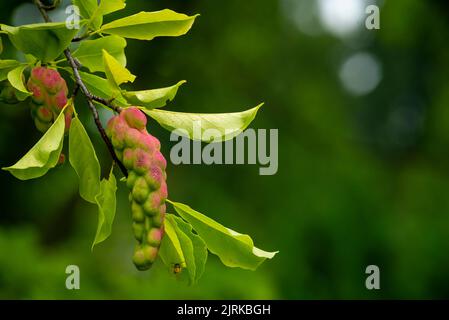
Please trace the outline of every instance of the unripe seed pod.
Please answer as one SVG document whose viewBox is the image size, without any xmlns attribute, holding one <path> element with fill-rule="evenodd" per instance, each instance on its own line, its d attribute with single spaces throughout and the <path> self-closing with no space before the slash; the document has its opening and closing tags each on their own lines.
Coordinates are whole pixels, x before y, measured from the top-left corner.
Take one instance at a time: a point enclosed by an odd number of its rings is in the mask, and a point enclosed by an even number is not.
<svg viewBox="0 0 449 320">
<path fill-rule="evenodd" d="M 155 228 L 153 228 L 149 230 L 147 234 L 147 243 L 152 246 L 159 246 L 163 235 L 161 229 Z"/>
<path fill-rule="evenodd" d="M 165 203 L 167 196 L 166 173 L 165 174 L 166 160 L 160 152 L 160 144 L 157 138 L 150 135 L 146 129 L 146 116 L 138 109 L 133 107 L 124 110 L 118 115 L 109 120 L 106 130 L 107 135 L 111 140 L 118 158 L 128 171 L 127 186 L 130 191 L 129 200 L 131 204 L 133 233 L 138 243 L 134 251 L 133 261 L 137 269 L 146 270 L 152 265 L 157 257 L 158 251 L 164 232 L 163 224 L 166 210 Z"/>
<path fill-rule="evenodd" d="M 0 102 L 2 102 L 8 104 L 16 104 L 20 102 L 17 97 L 15 88 L 13 88 L 9 81 L 5 80 L 0 82 Z"/>
<path fill-rule="evenodd" d="M 130 171 L 128 174 L 127 181 L 126 179 L 126 184 L 129 189 L 132 189 L 134 184 L 135 184 L 136 180 L 138 177 L 134 171 Z"/>
<path fill-rule="evenodd" d="M 141 242 L 144 236 L 145 232 L 145 224 L 143 223 L 133 222 L 132 228 L 133 226 L 133 232 L 136 239 L 137 240 L 140 242 Z"/>
<path fill-rule="evenodd" d="M 133 169 L 135 161 L 135 157 L 134 150 L 130 148 L 125 148 L 123 152 L 123 159 L 122 161 L 125 167 L 129 170 L 129 169 Z M 133 170 L 132 172 L 134 173 Z"/>
<path fill-rule="evenodd" d="M 135 152 L 134 170 L 137 174 L 142 175 L 144 175 L 149 169 L 151 165 L 152 160 L 151 158 L 151 154 L 143 150 L 138 148 Z"/>
<path fill-rule="evenodd" d="M 145 214 L 143 209 L 142 206 L 137 203 L 138 202 L 133 201 L 131 205 L 132 215 L 132 217 L 133 221 L 143 223 L 145 220 Z"/>
<path fill-rule="evenodd" d="M 156 260 L 158 252 L 158 248 L 154 247 L 150 245 L 146 245 L 145 247 L 144 245 L 143 251 L 144 257 L 147 263 L 148 263 L 151 265 Z"/>
<path fill-rule="evenodd" d="M 139 244 L 138 246 L 136 246 L 133 257 L 133 262 L 137 269 L 143 271 L 149 269 L 149 266 L 150 268 L 151 264 L 149 264 L 145 256 L 143 249 Z"/>
<path fill-rule="evenodd" d="M 124 117 L 129 126 L 138 130 L 142 130 L 146 127 L 147 121 L 146 117 L 139 109 L 135 108 L 129 108 L 126 113 L 125 111 Z"/>
<path fill-rule="evenodd" d="M 31 100 L 31 114 L 35 121 L 36 126 L 39 131 L 45 132 L 55 120 L 63 108 L 67 105 L 68 99 L 67 100 L 68 89 L 65 81 L 57 71 L 55 70 L 44 67 L 37 67 L 32 70 L 27 83 L 28 90 L 32 93 Z M 66 133 L 68 132 L 71 122 L 73 111 L 73 109 L 70 105 L 65 112 Z"/>
<path fill-rule="evenodd" d="M 35 118 L 34 121 L 36 127 L 39 131 L 44 132 L 45 132 L 51 127 L 51 123 L 42 121 L 37 118 Z"/>
<path fill-rule="evenodd" d="M 159 189 L 161 185 L 161 182 L 165 179 L 163 175 L 163 169 L 157 165 L 153 165 L 146 173 L 144 177 L 149 187 L 154 190 Z"/>
<path fill-rule="evenodd" d="M 165 216 L 165 213 L 162 214 L 154 216 L 152 220 L 152 224 L 154 227 L 161 228 L 163 225 L 164 220 Z M 162 207 L 160 207 L 159 210 L 162 210 Z"/>
<path fill-rule="evenodd" d="M 132 190 L 133 198 L 135 201 L 141 204 L 144 203 L 148 196 L 149 192 L 149 190 L 146 182 L 144 178 L 140 177 L 136 179 L 136 180 Z"/>
<path fill-rule="evenodd" d="M 38 106 L 36 109 L 35 114 L 36 118 L 43 122 L 47 122 L 48 123 L 52 121 L 53 117 L 53 115 L 51 111 L 47 108 L 43 106 Z"/>
<path fill-rule="evenodd" d="M 125 145 L 132 146 L 138 146 L 141 138 L 141 133 L 137 129 L 131 128 L 127 131 L 126 132 L 124 141 Z"/>
<path fill-rule="evenodd" d="M 144 204 L 143 203 L 143 208 L 146 215 L 151 217 L 156 216 L 159 212 L 159 207 L 153 205 L 153 201 L 151 197 L 148 197 Z"/>
<path fill-rule="evenodd" d="M 124 144 L 123 140 L 117 139 L 116 137 L 112 136 L 111 141 L 115 149 L 119 150 L 123 149 L 124 145 Z"/>
</svg>

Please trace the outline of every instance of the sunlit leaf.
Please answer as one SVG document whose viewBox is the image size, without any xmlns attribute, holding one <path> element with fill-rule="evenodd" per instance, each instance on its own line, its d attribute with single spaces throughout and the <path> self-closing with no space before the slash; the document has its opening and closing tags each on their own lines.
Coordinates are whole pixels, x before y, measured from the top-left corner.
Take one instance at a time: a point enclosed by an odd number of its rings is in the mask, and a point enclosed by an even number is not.
<svg viewBox="0 0 449 320">
<path fill-rule="evenodd" d="M 165 265 L 172 269 L 175 264 L 179 264 L 182 268 L 186 266 L 185 262 L 185 258 L 182 250 L 180 242 L 177 235 L 174 227 L 170 220 L 166 219 L 164 221 L 164 231 L 165 233 L 160 247 L 159 254 L 161 258 Z"/>
<path fill-rule="evenodd" d="M 113 173 L 112 168 L 108 179 L 103 179 L 100 184 L 100 193 L 96 197 L 96 202 L 98 206 L 98 225 L 96 235 L 92 245 L 92 251 L 94 246 L 107 239 L 110 235 L 112 231 L 112 225 L 115 217 L 116 209 L 116 189 L 117 191 L 116 179 Z"/>
<path fill-rule="evenodd" d="M 166 200 L 172 204 L 179 215 L 184 219 L 191 224 L 193 228 L 205 242 L 209 251 L 218 256 L 225 265 L 231 267 L 239 267 L 245 269 L 254 270 L 263 262 L 267 259 L 272 259 L 277 252 L 267 252 L 255 247 L 250 236 L 236 232 L 230 229 L 225 227 L 212 219 L 194 210 L 185 204 L 170 201 Z"/>
<path fill-rule="evenodd" d="M 26 99 L 27 97 L 31 95 L 31 94 L 27 89 L 25 86 L 24 82 L 24 78 L 23 74 L 24 70 L 29 66 L 27 65 L 20 65 L 14 69 L 9 72 L 7 76 L 8 80 L 13 87 L 17 90 L 16 92 L 16 96 L 18 100 L 22 101 Z"/>
<path fill-rule="evenodd" d="M 75 5 L 79 8 L 81 17 L 85 19 L 89 20 L 89 24 L 95 29 L 96 29 L 100 28 L 103 21 L 103 17 L 101 14 L 97 14 L 98 10 L 98 1 L 96 0 L 72 0 L 74 5 Z"/>
<path fill-rule="evenodd" d="M 165 8 L 164 10 L 153 12 L 142 12 L 123 18 L 111 22 L 102 26 L 100 30 L 100 33 L 113 34 L 127 38 L 130 38 L 142 40 L 151 40 L 156 37 L 165 36 L 178 36 L 183 35 L 189 31 L 196 17 L 197 16 L 188 16 L 184 14 L 180 14 Z"/>
<path fill-rule="evenodd" d="M 18 27 L 14 27 L 5 25 L 1 25 L 2 30 L 6 31 L 11 41 L 16 48 L 24 53 L 31 54 L 44 62 L 47 62 L 56 59 L 67 48 L 78 31 L 77 29 L 68 29 L 65 22 L 58 22 L 56 23 L 44 23 L 25 25 Z M 82 20 L 81 23 L 85 23 Z"/>
<path fill-rule="evenodd" d="M 161 126 L 170 131 L 175 131 L 179 135 L 187 137 L 194 140 L 200 140 L 206 142 L 218 142 L 228 140 L 240 134 L 253 120 L 262 104 L 258 106 L 242 112 L 209 114 L 197 113 L 187 113 L 168 111 L 156 109 L 152 110 L 142 109 L 146 114 L 156 120 Z M 204 131 L 212 129 L 216 130 L 216 135 L 212 137 L 204 135 Z"/>
<path fill-rule="evenodd" d="M 76 172 L 79 178 L 79 192 L 82 198 L 91 203 L 96 203 L 95 197 L 99 194 L 100 188 L 100 165 L 91 141 L 84 127 L 78 117 L 76 115 L 72 120 L 69 133 L 69 159 L 70 163 Z"/>
<path fill-rule="evenodd" d="M 0 81 L 7 79 L 8 75 L 8 73 L 12 70 L 16 68 L 21 64 L 19 61 L 13 60 L 0 60 Z"/>
<path fill-rule="evenodd" d="M 101 0 L 99 8 L 99 11 L 101 15 L 107 15 L 114 12 L 124 9 L 126 6 L 125 0 Z"/>
<path fill-rule="evenodd" d="M 176 223 L 176 229 L 177 233 L 182 232 L 190 240 L 192 245 L 193 262 L 195 266 L 195 270 L 194 275 L 191 275 L 191 283 L 194 284 L 200 279 L 204 271 L 208 255 L 207 251 L 207 247 L 203 239 L 192 231 L 192 226 L 180 218 L 176 216 L 172 215 L 168 215 L 168 219 L 172 220 L 172 224 Z M 187 242 L 185 250 L 183 245 L 183 251 L 190 250 L 190 246 Z M 189 259 L 192 259 L 192 256 L 189 257 L 191 258 L 186 258 L 187 269 L 189 269 Z M 184 254 L 187 257 L 190 255 Z"/>
<path fill-rule="evenodd" d="M 95 72 L 99 71 L 104 72 L 103 57 L 102 49 L 106 50 L 109 54 L 113 56 L 122 66 L 126 66 L 126 57 L 124 51 L 125 46 L 126 48 L 126 39 L 116 36 L 109 36 L 107 37 L 100 38 L 93 40 L 86 40 L 82 41 L 79 47 L 72 55 L 79 60 L 82 65 L 88 68 L 91 72 Z"/>
<path fill-rule="evenodd" d="M 176 220 L 175 220 L 173 215 L 169 215 L 165 218 L 170 222 L 174 229 L 179 240 L 180 244 L 185 260 L 185 268 L 188 274 L 189 284 L 193 284 L 195 280 L 196 268 L 194 252 L 194 249 L 192 241 L 179 227 Z"/>
<path fill-rule="evenodd" d="M 86 85 L 90 92 L 97 96 L 105 99 L 109 99 L 114 98 L 114 104 L 123 107 L 129 105 L 126 101 L 121 95 L 119 91 L 113 91 L 108 80 L 98 76 L 88 73 L 80 71 L 80 75 L 83 81 Z"/>
<path fill-rule="evenodd" d="M 107 51 L 103 49 L 102 51 L 103 55 L 103 60 L 105 72 L 111 86 L 114 91 L 114 88 L 118 89 L 121 84 L 128 82 L 133 82 L 136 77 L 111 55 Z"/>
<path fill-rule="evenodd" d="M 89 20 L 88 25 L 95 30 L 99 29 L 103 22 L 103 16 L 125 8 L 125 0 L 100 0 L 102 1 L 94 0 L 74 0 L 74 4 L 79 5 L 80 9 L 81 16 Z"/>
<path fill-rule="evenodd" d="M 8 171 L 20 180 L 26 180 L 40 177 L 46 174 L 51 168 L 55 167 L 58 162 L 63 145 L 64 132 L 65 126 L 65 118 L 63 110 L 54 123 L 28 153 L 23 156 L 17 163 L 12 166 L 4 168 L 2 169 Z"/>
<path fill-rule="evenodd" d="M 138 91 L 122 91 L 122 94 L 128 102 L 132 105 L 141 106 L 150 109 L 158 108 L 162 107 L 166 105 L 168 101 L 172 101 L 176 95 L 178 90 L 180 86 L 187 81 L 179 81 L 177 84 L 169 87 L 157 89 Z"/>
</svg>

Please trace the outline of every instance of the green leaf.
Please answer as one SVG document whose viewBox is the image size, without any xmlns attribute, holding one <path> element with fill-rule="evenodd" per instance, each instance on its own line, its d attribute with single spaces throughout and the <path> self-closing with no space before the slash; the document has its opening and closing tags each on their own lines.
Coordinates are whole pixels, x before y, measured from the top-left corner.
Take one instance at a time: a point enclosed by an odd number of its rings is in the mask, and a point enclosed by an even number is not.
<svg viewBox="0 0 449 320">
<path fill-rule="evenodd" d="M 27 97 L 31 95 L 31 94 L 27 89 L 24 84 L 24 78 L 23 74 L 24 70 L 29 66 L 27 65 L 22 65 L 10 71 L 7 76 L 8 80 L 13 87 L 17 90 L 16 95 L 18 100 L 21 101 L 25 100 Z"/>
<path fill-rule="evenodd" d="M 180 266 L 185 267 L 186 266 L 185 259 L 181 246 L 180 242 L 174 227 L 171 221 L 165 218 L 164 223 L 164 230 L 165 234 L 162 240 L 161 247 L 160 245 L 159 255 L 166 266 L 172 269 L 175 264 L 179 264 Z"/>
<path fill-rule="evenodd" d="M 204 271 L 208 255 L 207 251 L 207 247 L 203 239 L 192 231 L 192 226 L 180 218 L 176 216 L 172 215 L 168 215 L 167 219 L 171 219 L 173 224 L 176 223 L 176 232 L 178 233 L 182 232 L 184 234 L 188 237 L 192 244 L 193 254 L 193 262 L 195 266 L 195 272 L 193 278 L 191 278 L 191 283 L 194 284 L 200 279 Z M 186 258 L 187 269 L 189 269 L 189 259 L 190 258 Z M 188 243 L 185 250 L 183 247 L 183 251 L 185 252 L 190 249 Z M 189 256 L 186 253 L 185 256 Z"/>
<path fill-rule="evenodd" d="M 12 166 L 4 168 L 2 169 L 8 171 L 20 180 L 26 180 L 40 177 L 46 174 L 51 168 L 55 167 L 58 162 L 63 145 L 65 123 L 64 108 L 52 126 L 47 131 L 28 153 L 20 159 L 17 163 Z"/>
<path fill-rule="evenodd" d="M 117 191 L 116 179 L 113 173 L 113 168 L 111 168 L 109 179 L 103 179 L 100 184 L 100 192 L 95 198 L 98 208 L 99 217 L 98 218 L 98 225 L 96 235 L 91 248 L 93 250 L 94 246 L 103 241 L 107 239 L 110 235 L 112 231 L 112 225 L 115 217 L 116 209 L 116 189 Z"/>
<path fill-rule="evenodd" d="M 101 2 L 99 8 L 99 13 L 102 15 L 107 15 L 114 12 L 124 9 L 126 6 L 125 0 L 101 0 Z"/>
<path fill-rule="evenodd" d="M 119 106 L 124 107 L 129 106 L 125 99 L 121 96 L 120 92 L 112 90 L 108 80 L 95 75 L 79 71 L 80 75 L 83 81 L 91 93 L 102 98 L 107 99 L 115 98 L 114 103 Z"/>
<path fill-rule="evenodd" d="M 103 22 L 103 16 L 125 8 L 125 0 L 102 0 L 98 6 L 98 0 L 73 0 L 75 5 L 79 5 L 80 9 L 81 16 L 89 20 L 88 26 L 92 26 L 96 30 L 100 28 Z"/>
<path fill-rule="evenodd" d="M 167 215 L 166 219 L 169 220 L 173 227 L 179 240 L 180 244 L 185 260 L 185 269 L 187 269 L 189 281 L 189 284 L 193 284 L 195 280 L 196 268 L 195 262 L 194 249 L 192 241 L 179 227 L 176 220 L 173 219 L 173 215 Z"/>
<path fill-rule="evenodd" d="M 193 16 L 188 16 L 184 14 L 180 14 L 170 10 L 166 9 L 161 11 L 151 12 L 142 12 L 120 19 L 111 22 L 102 26 L 99 32 L 109 34 L 113 34 L 128 38 L 143 40 L 151 40 L 156 37 L 165 36 L 180 36 L 186 34 L 192 26 L 197 15 Z"/>
<path fill-rule="evenodd" d="M 247 235 L 239 233 L 227 228 L 210 218 L 194 210 L 185 204 L 174 202 L 166 200 L 172 204 L 179 215 L 191 224 L 193 228 L 205 242 L 209 250 L 214 254 L 216 254 L 225 265 L 231 267 L 239 267 L 244 269 L 255 270 L 266 258 L 270 259 L 274 257 L 277 252 L 267 252 L 255 247 L 251 238 Z"/>
<path fill-rule="evenodd" d="M 7 79 L 8 75 L 9 72 L 17 67 L 21 64 L 19 61 L 13 60 L 0 60 L 0 81 Z"/>
<path fill-rule="evenodd" d="M 100 165 L 92 143 L 85 129 L 77 115 L 72 120 L 69 133 L 69 159 L 70 163 L 76 172 L 79 178 L 79 192 L 82 198 L 91 203 L 96 203 L 95 197 L 99 194 L 100 188 Z"/>
<path fill-rule="evenodd" d="M 103 49 L 102 51 L 103 55 L 103 60 L 105 72 L 110 84 L 113 89 L 118 89 L 121 84 L 128 82 L 133 82 L 136 77 L 128 70 L 123 66 L 111 55 L 107 51 Z"/>
<path fill-rule="evenodd" d="M 102 49 L 106 50 L 109 54 L 113 56 L 122 66 L 126 66 L 126 57 L 124 51 L 125 46 L 126 48 L 126 39 L 116 36 L 108 36 L 106 37 L 100 38 L 93 40 L 88 40 L 82 41 L 79 47 L 72 55 L 79 60 L 83 66 L 87 67 L 91 72 L 95 72 L 99 71 L 104 72 L 103 58 Z"/>
<path fill-rule="evenodd" d="M 0 39 L 0 55 L 3 51 L 3 42 L 1 36 Z"/>
<path fill-rule="evenodd" d="M 18 27 L 14 27 L 5 25 L 1 25 L 2 29 L 7 32 L 11 41 L 16 48 L 24 53 L 31 54 L 44 62 L 48 62 L 55 59 L 67 48 L 78 31 L 77 29 L 69 29 L 64 22 L 59 22 L 57 23 L 44 23 L 25 25 Z"/>
<path fill-rule="evenodd" d="M 100 28 L 103 21 L 102 16 L 103 15 L 99 15 L 95 17 L 94 16 L 98 10 L 98 4 L 97 0 L 73 0 L 73 4 L 77 6 L 80 10 L 80 14 L 82 18 L 89 20 L 89 25 L 91 25 L 96 29 Z"/>
<path fill-rule="evenodd" d="M 122 94 L 128 102 L 132 105 L 142 106 L 148 109 L 160 108 L 166 105 L 168 101 L 172 101 L 176 95 L 178 90 L 180 86 L 186 82 L 184 80 L 177 83 L 177 84 L 169 87 L 157 89 L 138 91 L 122 91 Z"/>
<path fill-rule="evenodd" d="M 197 113 L 185 113 L 168 111 L 155 109 L 153 110 L 142 109 L 146 114 L 154 119 L 164 128 L 170 131 L 177 130 L 177 134 L 181 135 L 194 140 L 200 140 L 206 142 L 218 142 L 231 139 L 241 133 L 252 121 L 255 117 L 259 108 L 264 104 L 261 104 L 256 107 L 242 112 L 230 113 L 205 114 Z M 216 130 L 216 136 L 212 137 L 204 136 L 204 132 L 211 129 Z"/>
</svg>

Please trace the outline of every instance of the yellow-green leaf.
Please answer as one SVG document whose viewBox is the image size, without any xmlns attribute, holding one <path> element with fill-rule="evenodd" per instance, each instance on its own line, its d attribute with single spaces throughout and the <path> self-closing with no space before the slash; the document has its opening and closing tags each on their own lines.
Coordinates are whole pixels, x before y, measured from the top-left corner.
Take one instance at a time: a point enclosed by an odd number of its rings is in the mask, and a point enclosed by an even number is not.
<svg viewBox="0 0 449 320">
<path fill-rule="evenodd" d="M 1 25 L 1 29 L 7 33 L 14 46 L 19 50 L 27 54 L 31 54 L 44 62 L 48 62 L 57 58 L 67 48 L 78 31 L 77 29 L 68 29 L 65 22 L 58 22 L 56 23 L 42 23 L 25 25 L 18 27 L 14 27 L 5 25 Z M 84 20 L 79 23 L 83 24 Z"/>
<path fill-rule="evenodd" d="M 150 109 L 158 108 L 162 107 L 166 105 L 168 101 L 172 101 L 176 95 L 178 90 L 180 86 L 186 82 L 183 80 L 172 86 L 164 88 L 148 90 L 136 91 L 122 91 L 122 94 L 128 102 L 132 105 L 141 106 Z"/>
<path fill-rule="evenodd" d="M 109 99 L 114 98 L 114 103 L 119 106 L 124 107 L 128 106 L 128 104 L 124 98 L 123 98 L 118 90 L 113 91 L 110 85 L 108 80 L 93 74 L 88 73 L 79 71 L 80 75 L 83 81 L 86 85 L 90 92 L 97 96 L 105 99 Z M 67 70 L 70 72 L 72 70 Z"/>
<path fill-rule="evenodd" d="M 13 60 L 0 60 L 0 81 L 7 79 L 8 75 L 9 72 L 17 67 L 21 64 L 19 61 Z"/>
<path fill-rule="evenodd" d="M 8 171 L 20 180 L 26 180 L 40 177 L 46 174 L 51 168 L 55 167 L 58 162 L 63 145 L 64 132 L 65 126 L 65 118 L 63 110 L 54 123 L 28 153 L 23 156 L 17 163 L 12 166 L 4 168 L 2 169 Z"/>
<path fill-rule="evenodd" d="M 113 56 L 122 66 L 126 66 L 126 57 L 124 51 L 125 46 L 126 48 L 126 41 L 124 38 L 116 36 L 109 36 L 91 40 L 86 40 L 82 41 L 79 47 L 72 55 L 79 60 L 83 66 L 87 67 L 91 72 L 95 72 L 99 71 L 104 72 L 104 68 L 103 59 L 102 49 L 106 50 L 109 54 Z"/>
<path fill-rule="evenodd" d="M 159 251 L 159 255 L 166 266 L 172 269 L 174 265 L 178 264 L 182 267 L 186 267 L 185 259 L 178 236 L 173 225 L 169 219 L 164 219 L 164 231 L 165 233 Z"/>
<path fill-rule="evenodd" d="M 250 236 L 240 233 L 225 227 L 212 219 L 194 210 L 185 204 L 174 202 L 166 200 L 172 204 L 179 215 L 185 220 L 191 224 L 193 228 L 204 241 L 209 251 L 218 256 L 225 265 L 231 267 L 239 267 L 245 269 L 254 270 L 263 262 L 267 259 L 271 259 L 275 256 L 277 252 L 267 252 L 255 247 Z"/>
<path fill-rule="evenodd" d="M 128 38 L 143 40 L 151 40 L 156 37 L 165 36 L 181 36 L 188 32 L 197 16 L 188 16 L 184 14 L 180 14 L 168 9 L 154 12 L 142 12 L 123 18 L 111 22 L 102 26 L 99 32 L 109 34 L 113 34 Z"/>
<path fill-rule="evenodd" d="M 25 86 L 24 82 L 24 78 L 23 74 L 24 70 L 29 66 L 27 65 L 20 65 L 14 69 L 9 72 L 7 76 L 8 80 L 13 87 L 17 90 L 16 93 L 18 100 L 22 101 L 26 99 L 27 97 L 31 95 L 31 94 L 27 89 Z"/>
<path fill-rule="evenodd" d="M 127 82 L 133 82 L 136 77 L 111 55 L 107 51 L 103 49 L 102 51 L 103 55 L 103 60 L 106 76 L 112 88 L 118 90 L 120 85 Z"/>
<path fill-rule="evenodd" d="M 103 179 L 100 184 L 100 192 L 95 198 L 96 202 L 98 206 L 98 223 L 96 235 L 91 248 L 93 250 L 94 246 L 103 241 L 107 239 L 110 235 L 112 231 L 112 225 L 115 217 L 116 209 L 116 192 L 117 188 L 116 183 L 116 179 L 113 173 L 113 168 L 111 168 L 109 179 Z"/>
<path fill-rule="evenodd" d="M 100 189 L 100 165 L 92 143 L 85 129 L 77 115 L 72 120 L 69 133 L 69 159 L 70 163 L 79 177 L 79 192 L 82 198 L 91 203 L 96 203 L 96 197 L 99 193 Z"/>
<path fill-rule="evenodd" d="M 156 109 L 151 110 L 145 109 L 141 110 L 154 119 L 164 128 L 170 131 L 176 131 L 177 134 L 195 140 L 200 140 L 206 142 L 218 142 L 231 139 L 241 133 L 252 121 L 255 117 L 259 108 L 264 104 L 260 104 L 259 106 L 242 112 L 228 113 L 205 114 L 199 113 L 186 113 L 169 111 Z M 215 129 L 216 136 L 212 137 L 208 135 L 204 135 L 205 130 Z"/>
<path fill-rule="evenodd" d="M 201 277 L 204 271 L 208 255 L 207 251 L 207 247 L 203 239 L 198 235 L 192 232 L 192 226 L 180 218 L 174 215 L 167 215 L 167 219 L 171 220 L 172 224 L 176 226 L 175 230 L 179 236 L 179 234 L 184 234 L 178 238 L 182 239 L 181 243 L 181 247 L 183 248 L 184 255 L 186 258 L 186 267 L 189 273 L 190 279 L 190 284 L 195 284 Z M 190 250 L 192 251 L 190 254 Z"/>
</svg>

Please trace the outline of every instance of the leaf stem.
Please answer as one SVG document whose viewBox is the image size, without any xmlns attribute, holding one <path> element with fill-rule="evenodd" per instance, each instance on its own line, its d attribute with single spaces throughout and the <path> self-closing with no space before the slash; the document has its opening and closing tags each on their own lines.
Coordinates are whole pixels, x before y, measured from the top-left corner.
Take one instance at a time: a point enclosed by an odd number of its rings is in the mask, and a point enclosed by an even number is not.
<svg viewBox="0 0 449 320">
<path fill-rule="evenodd" d="M 122 162 L 118 158 L 113 147 L 111 142 L 106 133 L 100 121 L 98 111 L 92 101 L 95 101 L 104 105 L 119 113 L 123 110 L 120 107 L 113 105 L 111 100 L 107 100 L 96 96 L 91 93 L 83 82 L 79 72 L 80 65 L 78 61 L 73 57 L 69 48 L 64 49 L 64 54 L 68 62 L 72 69 L 77 89 L 75 91 L 81 91 L 86 98 L 89 107 L 93 116 L 96 125 L 99 132 L 111 155 L 113 160 L 119 167 L 125 177 L 129 176 L 128 175 L 127 171 Z M 45 8 L 39 0 L 34 0 L 34 2 L 38 8 L 42 16 L 47 23 L 51 21 Z"/>
</svg>

